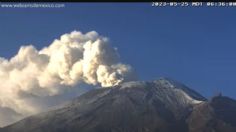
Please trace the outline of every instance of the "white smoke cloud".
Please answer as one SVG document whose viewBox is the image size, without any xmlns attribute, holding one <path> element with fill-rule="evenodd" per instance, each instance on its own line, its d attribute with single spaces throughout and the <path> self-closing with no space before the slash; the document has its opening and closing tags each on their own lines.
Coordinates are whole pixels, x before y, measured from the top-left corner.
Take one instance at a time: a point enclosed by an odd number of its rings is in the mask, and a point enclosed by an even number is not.
<svg viewBox="0 0 236 132">
<path fill-rule="evenodd" d="M 34 46 L 30 45 L 21 47 L 16 55 L 10 59 L 0 58 L 0 126 L 2 126 L 13 122 L 21 118 L 41 111 L 48 106 L 57 104 L 69 98 L 71 95 L 70 91 L 74 88 L 82 87 L 81 90 L 73 90 L 80 94 L 89 89 L 84 86 L 84 84 L 95 85 L 101 85 L 102 87 L 106 87 L 116 85 L 124 81 L 130 81 L 135 79 L 135 75 L 131 66 L 120 62 L 119 56 L 116 50 L 110 46 L 107 38 L 100 36 L 97 32 L 93 31 L 84 34 L 78 31 L 74 31 L 70 33 L 62 35 L 59 39 L 54 40 L 51 45 L 40 50 L 37 50 Z M 11 109 L 12 112 L 7 113 L 16 113 L 6 116 L 6 109 Z M 1 109 L 4 110 L 4 115 Z"/>
</svg>

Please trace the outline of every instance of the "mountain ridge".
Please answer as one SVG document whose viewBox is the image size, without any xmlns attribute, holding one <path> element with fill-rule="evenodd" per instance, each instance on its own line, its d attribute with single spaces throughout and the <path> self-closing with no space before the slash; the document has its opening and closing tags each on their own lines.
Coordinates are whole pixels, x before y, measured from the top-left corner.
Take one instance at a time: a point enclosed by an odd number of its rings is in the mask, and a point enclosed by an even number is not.
<svg viewBox="0 0 236 132">
<path fill-rule="evenodd" d="M 134 131 L 149 132 L 169 132 L 173 131 L 180 132 L 206 132 L 209 130 L 215 130 L 219 129 L 226 130 L 226 132 L 235 132 L 236 120 L 231 117 L 235 115 L 236 101 L 222 96 L 216 97 L 211 100 L 208 100 L 197 92 L 178 82 L 168 78 L 160 78 L 159 80 L 151 81 L 128 82 L 108 88 L 96 89 L 88 92 L 80 96 L 64 106 L 60 108 L 55 109 L 29 117 L 18 122 L 3 128 L 0 132 L 14 132 L 16 129 L 24 132 L 28 132 L 32 131 L 37 132 L 73 132 L 77 131 L 88 132 L 130 132 Z M 206 115 L 207 121 L 203 115 Z M 221 109 L 225 110 L 223 113 Z M 24 127 L 29 125 L 29 127 Z M 216 131 L 220 132 L 224 131 Z"/>
</svg>

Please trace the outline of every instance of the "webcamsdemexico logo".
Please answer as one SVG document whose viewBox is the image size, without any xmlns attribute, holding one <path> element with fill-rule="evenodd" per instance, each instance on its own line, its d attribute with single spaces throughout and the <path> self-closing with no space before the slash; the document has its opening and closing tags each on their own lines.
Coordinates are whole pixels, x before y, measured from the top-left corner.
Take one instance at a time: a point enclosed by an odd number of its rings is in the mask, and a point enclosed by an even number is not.
<svg viewBox="0 0 236 132">
<path fill-rule="evenodd" d="M 0 8 L 64 8 L 65 6 L 65 4 L 61 3 L 6 3 L 0 2 Z"/>
</svg>

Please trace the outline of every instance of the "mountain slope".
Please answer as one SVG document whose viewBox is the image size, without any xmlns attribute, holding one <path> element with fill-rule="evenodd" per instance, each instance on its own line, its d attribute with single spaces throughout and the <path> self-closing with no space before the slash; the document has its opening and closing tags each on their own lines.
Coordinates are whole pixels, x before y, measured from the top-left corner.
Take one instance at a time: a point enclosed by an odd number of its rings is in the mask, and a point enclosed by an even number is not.
<svg viewBox="0 0 236 132">
<path fill-rule="evenodd" d="M 194 108 L 187 120 L 189 127 L 189 131 L 194 132 L 236 132 L 236 101 L 231 99 L 227 97 L 220 96 L 216 96 L 218 97 L 214 97 L 210 102 L 204 103 L 194 107 Z"/>
<path fill-rule="evenodd" d="M 228 110 L 232 112 L 227 115 L 228 105 L 230 105 L 230 109 L 235 109 L 235 101 L 226 99 L 227 105 L 223 106 L 225 100 L 214 99 L 209 102 L 198 93 L 179 83 L 170 79 L 164 78 L 159 79 L 159 80 L 151 82 L 129 82 L 113 87 L 93 90 L 75 99 L 70 103 L 62 107 L 27 118 L 23 120 L 2 129 L 1 132 L 14 132 L 18 131 L 25 132 L 76 132 L 78 131 L 83 132 L 174 132 L 194 132 L 206 130 L 210 130 L 208 127 L 212 128 L 218 125 L 219 127 L 224 123 L 230 127 L 224 127 L 221 129 L 236 130 L 231 126 L 235 126 L 235 120 L 233 117 L 229 118 L 233 113 L 235 116 L 235 111 Z M 209 120 L 204 121 L 205 117 L 201 114 L 208 114 Z M 216 120 L 216 124 L 208 125 L 212 119 Z M 226 115 L 221 117 L 222 113 L 226 113 Z M 204 123 L 198 125 L 200 120 Z M 222 107 L 224 111 L 218 110 Z M 215 109 L 220 111 L 216 112 L 215 113 Z"/>
</svg>

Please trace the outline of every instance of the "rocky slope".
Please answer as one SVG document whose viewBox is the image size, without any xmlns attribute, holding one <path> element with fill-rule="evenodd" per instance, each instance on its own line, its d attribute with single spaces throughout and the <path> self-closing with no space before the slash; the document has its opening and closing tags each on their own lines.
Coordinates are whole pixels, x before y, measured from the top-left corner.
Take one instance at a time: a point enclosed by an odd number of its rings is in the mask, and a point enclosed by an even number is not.
<svg viewBox="0 0 236 132">
<path fill-rule="evenodd" d="M 27 118 L 4 128 L 0 130 L 2 132 L 79 132 L 158 132 L 236 132 L 236 101 L 226 97 L 220 96 L 214 98 L 209 101 L 198 93 L 190 89 L 184 85 L 170 79 L 162 78 L 158 80 L 150 82 L 129 82 L 113 87 L 93 90 L 80 96 L 64 106 L 33 116 Z"/>
</svg>

